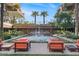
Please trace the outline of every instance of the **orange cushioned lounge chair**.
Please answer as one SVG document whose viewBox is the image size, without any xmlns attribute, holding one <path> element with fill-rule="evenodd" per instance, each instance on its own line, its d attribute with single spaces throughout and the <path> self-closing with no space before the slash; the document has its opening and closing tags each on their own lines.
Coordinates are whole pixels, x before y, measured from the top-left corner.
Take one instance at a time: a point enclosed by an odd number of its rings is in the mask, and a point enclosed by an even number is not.
<svg viewBox="0 0 79 59">
<path fill-rule="evenodd" d="M 79 39 L 76 40 L 76 45 L 79 52 Z"/>
<path fill-rule="evenodd" d="M 20 38 L 19 41 L 26 41 L 28 43 L 28 47 L 31 47 L 31 42 L 26 38 Z"/>
<path fill-rule="evenodd" d="M 0 38 L 0 51 L 5 50 L 10 50 L 12 48 L 14 44 L 13 43 L 9 43 L 3 42 Z"/>
<path fill-rule="evenodd" d="M 64 52 L 64 42 L 63 41 L 56 38 L 57 39 L 53 38 L 55 39 L 51 39 L 48 41 L 48 45 L 49 51 L 57 51 Z"/>
<path fill-rule="evenodd" d="M 25 38 L 22 38 L 16 41 L 15 42 L 15 49 L 14 47 L 16 53 L 17 50 L 23 50 L 27 51 L 29 47 L 29 40 Z"/>
<path fill-rule="evenodd" d="M 3 44 L 2 40 L 0 38 L 0 52 L 2 48 L 1 47 Z"/>
</svg>

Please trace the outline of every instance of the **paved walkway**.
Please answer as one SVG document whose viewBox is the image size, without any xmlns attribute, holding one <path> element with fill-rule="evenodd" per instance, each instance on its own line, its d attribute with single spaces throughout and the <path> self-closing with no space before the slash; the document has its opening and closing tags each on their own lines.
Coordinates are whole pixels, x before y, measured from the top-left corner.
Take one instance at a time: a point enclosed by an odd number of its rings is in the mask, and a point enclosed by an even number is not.
<svg viewBox="0 0 79 59">
<path fill-rule="evenodd" d="M 0 51 L 0 55 L 75 55 L 79 56 L 79 52 L 71 52 L 66 49 L 64 52 L 65 53 L 57 52 L 49 52 L 47 47 L 47 43 L 31 43 L 31 49 L 30 47 L 29 51 L 23 52 L 16 52 L 16 54 L 12 48 L 10 51 Z M 67 45 L 66 43 L 65 45 Z"/>
</svg>

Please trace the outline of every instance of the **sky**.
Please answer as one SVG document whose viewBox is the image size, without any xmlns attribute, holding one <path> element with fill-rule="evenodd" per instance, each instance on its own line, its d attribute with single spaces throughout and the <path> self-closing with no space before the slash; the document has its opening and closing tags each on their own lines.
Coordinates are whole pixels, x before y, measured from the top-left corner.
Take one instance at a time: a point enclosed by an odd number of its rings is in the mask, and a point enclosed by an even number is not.
<svg viewBox="0 0 79 59">
<path fill-rule="evenodd" d="M 46 23 L 53 21 L 54 21 L 54 17 L 53 17 L 56 13 L 58 9 L 61 5 L 60 3 L 21 3 L 20 6 L 23 13 L 24 13 L 25 21 L 28 21 L 34 23 L 34 17 L 31 16 L 33 10 L 34 11 L 38 11 L 40 15 L 41 11 L 47 11 L 48 12 L 48 16 L 46 18 Z M 43 24 L 43 20 L 42 16 L 37 16 L 37 22 L 36 20 L 37 24 Z"/>
</svg>

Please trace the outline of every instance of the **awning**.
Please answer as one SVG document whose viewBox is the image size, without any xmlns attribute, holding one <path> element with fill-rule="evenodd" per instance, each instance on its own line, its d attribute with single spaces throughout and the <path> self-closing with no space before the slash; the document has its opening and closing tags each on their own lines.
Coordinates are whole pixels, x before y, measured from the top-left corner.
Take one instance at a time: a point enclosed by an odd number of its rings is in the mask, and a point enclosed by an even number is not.
<svg viewBox="0 0 79 59">
<path fill-rule="evenodd" d="M 3 24 L 3 28 L 12 28 L 13 25 L 9 23 L 4 22 Z"/>
</svg>

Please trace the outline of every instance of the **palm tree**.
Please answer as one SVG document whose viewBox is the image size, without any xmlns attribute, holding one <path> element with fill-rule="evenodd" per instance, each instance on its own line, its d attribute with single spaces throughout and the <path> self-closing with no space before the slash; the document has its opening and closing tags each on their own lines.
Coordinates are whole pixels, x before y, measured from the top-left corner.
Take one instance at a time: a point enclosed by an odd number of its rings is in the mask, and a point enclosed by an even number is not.
<svg viewBox="0 0 79 59">
<path fill-rule="evenodd" d="M 3 23 L 4 11 L 4 3 L 1 3 L 1 12 L 0 10 L 1 14 L 1 18 L 0 16 L 1 20 L 0 22 L 1 26 L 0 25 L 1 28 L 1 36 L 0 34 L 2 40 L 3 38 Z"/>
<path fill-rule="evenodd" d="M 32 15 L 35 19 L 34 23 L 36 24 L 36 18 L 38 15 L 38 11 L 34 11 L 33 10 Z"/>
<path fill-rule="evenodd" d="M 45 17 L 49 15 L 48 14 L 47 11 L 43 11 L 42 13 L 41 11 L 41 16 L 43 16 L 43 24 L 45 24 Z"/>
<path fill-rule="evenodd" d="M 57 26 L 61 28 L 62 29 L 63 27 L 63 30 L 67 30 L 65 29 L 70 28 L 74 27 L 74 23 L 72 22 L 73 18 L 72 17 L 72 13 L 71 12 L 65 13 L 67 12 L 62 12 L 60 13 L 56 13 L 55 18 L 56 18 Z"/>
</svg>

